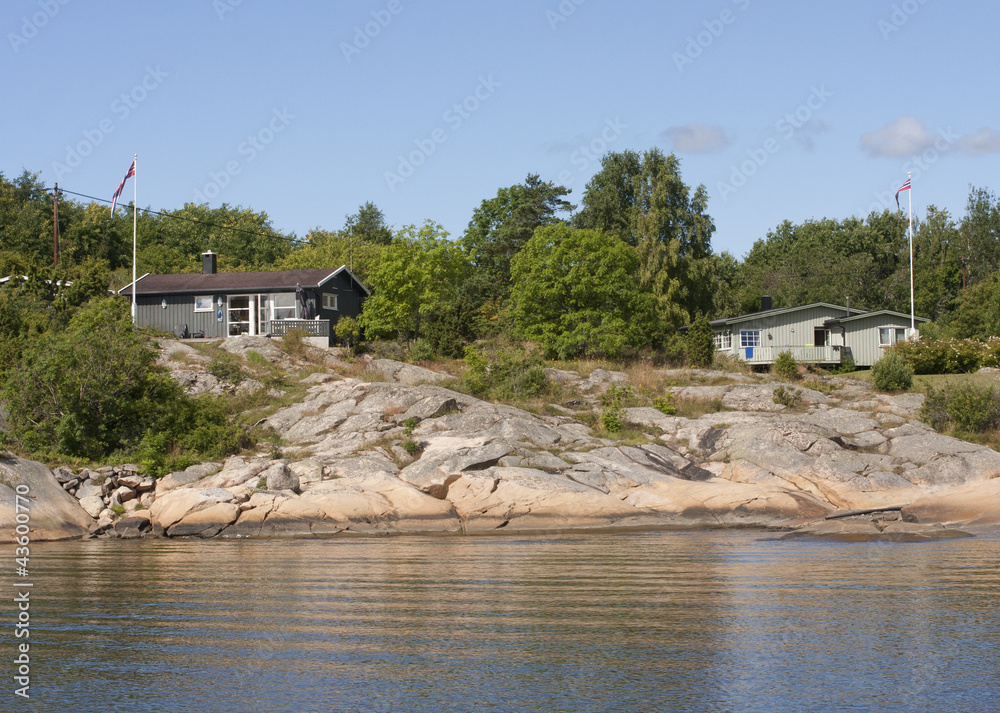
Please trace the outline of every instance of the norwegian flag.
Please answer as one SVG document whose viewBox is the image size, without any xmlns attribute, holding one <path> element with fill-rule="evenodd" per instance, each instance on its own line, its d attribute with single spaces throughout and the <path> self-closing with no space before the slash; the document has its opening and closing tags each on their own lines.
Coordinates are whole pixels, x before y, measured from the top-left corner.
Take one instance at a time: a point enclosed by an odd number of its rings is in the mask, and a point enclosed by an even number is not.
<svg viewBox="0 0 1000 713">
<path fill-rule="evenodd" d="M 897 209 L 900 209 L 899 203 L 899 199 L 898 197 L 900 192 L 907 191 L 911 189 L 911 181 L 909 177 L 901 188 L 896 192 L 895 196 L 897 204 Z"/>
<path fill-rule="evenodd" d="M 113 217 L 117 201 L 121 195 L 127 180 L 135 175 L 135 161 L 134 159 L 125 176 L 118 187 L 113 196 L 111 207 L 111 214 Z"/>
</svg>

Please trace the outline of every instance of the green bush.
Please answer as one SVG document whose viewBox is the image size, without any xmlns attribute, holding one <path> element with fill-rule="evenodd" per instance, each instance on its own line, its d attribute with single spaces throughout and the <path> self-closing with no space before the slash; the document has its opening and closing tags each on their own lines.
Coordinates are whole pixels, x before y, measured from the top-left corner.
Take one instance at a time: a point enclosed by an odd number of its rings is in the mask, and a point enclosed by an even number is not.
<svg viewBox="0 0 1000 713">
<path fill-rule="evenodd" d="M 876 389 L 883 392 L 888 392 L 904 390 L 911 388 L 913 381 L 913 369 L 903 361 L 902 357 L 893 349 L 889 349 L 883 355 L 872 367 L 872 380 Z"/>
<path fill-rule="evenodd" d="M 857 369 L 855 361 L 850 352 L 846 352 L 841 351 L 841 360 L 840 365 L 831 371 L 832 374 L 845 374 L 854 372 Z"/>
<path fill-rule="evenodd" d="M 613 384 L 601 395 L 600 400 L 603 407 L 601 415 L 601 423 L 609 433 L 619 433 L 624 425 L 624 408 L 632 402 L 634 395 L 631 386 Z"/>
<path fill-rule="evenodd" d="M 798 378 L 798 365 L 791 352 L 787 350 L 780 352 L 773 366 L 773 371 L 775 375 L 786 380 Z"/>
<path fill-rule="evenodd" d="M 677 412 L 677 408 L 674 404 L 674 396 L 672 392 L 670 392 L 653 399 L 653 407 L 665 415 L 675 415 Z"/>
<path fill-rule="evenodd" d="M 902 357 L 903 361 L 912 367 L 914 373 L 918 375 L 964 373 L 972 373 L 992 361 L 1000 361 L 1000 344 L 994 345 L 970 339 L 954 339 L 952 340 L 932 340 L 910 341 L 898 343 L 893 349 Z"/>
<path fill-rule="evenodd" d="M 433 359 L 434 355 L 434 351 L 431 342 L 425 338 L 417 338 L 410 348 L 408 357 L 411 362 L 420 361 L 427 361 Z"/>
<path fill-rule="evenodd" d="M 416 441 L 412 439 L 407 439 L 402 442 L 402 447 L 410 456 L 414 456 L 420 452 L 421 448 L 420 444 Z"/>
<path fill-rule="evenodd" d="M 334 328 L 334 334 L 336 338 L 350 350 L 357 344 L 360 338 L 360 327 L 357 321 L 353 318 L 349 316 L 342 316 L 337 322 Z"/>
<path fill-rule="evenodd" d="M 782 405 L 791 408 L 795 408 L 801 405 L 802 399 L 802 391 L 791 387 L 787 388 L 780 386 L 774 390 L 772 398 L 774 403 Z"/>
<path fill-rule="evenodd" d="M 523 348 L 467 346 L 465 350 L 465 360 L 466 368 L 463 374 L 463 384 L 474 394 L 502 401 L 525 399 L 540 395 L 551 387 L 540 355 L 534 351 L 528 351 Z"/>
<path fill-rule="evenodd" d="M 948 414 L 957 430 L 965 432 L 981 433 L 996 427 L 1000 421 L 1000 404 L 995 391 L 992 386 L 983 388 L 972 385 L 967 385 L 956 388 L 951 395 L 947 408 Z"/>
<path fill-rule="evenodd" d="M 220 355 L 212 360 L 207 369 L 209 373 L 217 378 L 221 381 L 233 384 L 238 384 L 243 380 L 244 376 L 240 366 L 235 357 L 228 355 Z"/>
<path fill-rule="evenodd" d="M 688 329 L 685 336 L 685 342 L 686 352 L 689 364 L 694 367 L 707 368 L 712 365 L 715 352 L 714 339 L 714 332 L 706 315 L 699 315 Z"/>
<path fill-rule="evenodd" d="M 969 384 L 947 388 L 937 391 L 930 389 L 920 412 L 921 419 L 940 432 L 952 427 L 959 432 L 970 433 L 983 433 L 1000 426 L 1000 397 L 992 386 L 983 387 Z"/>
</svg>

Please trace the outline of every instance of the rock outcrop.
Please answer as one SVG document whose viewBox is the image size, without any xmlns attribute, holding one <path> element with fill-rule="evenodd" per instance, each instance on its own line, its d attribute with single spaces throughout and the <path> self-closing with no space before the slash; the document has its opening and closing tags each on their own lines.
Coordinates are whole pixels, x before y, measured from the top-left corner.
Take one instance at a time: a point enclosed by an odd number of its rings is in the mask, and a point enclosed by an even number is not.
<svg viewBox="0 0 1000 713">
<path fill-rule="evenodd" d="M 280 409 L 260 422 L 279 435 L 295 459 L 245 456 L 194 466 L 152 482 L 131 466 L 77 472 L 57 468 L 52 497 L 74 513 L 77 534 L 97 529 L 122 537 L 159 536 L 239 537 L 446 532 L 456 533 L 663 527 L 734 527 L 799 528 L 805 534 L 853 539 L 911 540 L 941 535 L 939 523 L 953 528 L 999 528 L 1000 520 L 1000 455 L 988 448 L 943 436 L 916 420 L 922 395 L 883 396 L 854 380 L 830 378 L 795 386 L 797 407 L 780 404 L 775 382 L 716 372 L 671 372 L 670 379 L 689 383 L 671 388 L 676 403 L 686 403 L 690 418 L 645 407 L 625 408 L 622 419 L 639 434 L 626 442 L 600 437 L 575 415 L 591 412 L 604 390 L 629 381 L 625 373 L 595 370 L 584 379 L 571 372 L 548 369 L 549 377 L 579 395 L 536 413 L 484 401 L 445 387 L 447 375 L 389 360 L 370 360 L 364 367 L 385 381 L 365 381 L 330 372 L 305 377 L 309 392 L 299 402 Z M 907 505 L 895 518 L 839 519 L 845 510 L 885 508 L 895 504 Z M 266 341 L 232 344 L 232 350 L 267 350 Z"/>
</svg>

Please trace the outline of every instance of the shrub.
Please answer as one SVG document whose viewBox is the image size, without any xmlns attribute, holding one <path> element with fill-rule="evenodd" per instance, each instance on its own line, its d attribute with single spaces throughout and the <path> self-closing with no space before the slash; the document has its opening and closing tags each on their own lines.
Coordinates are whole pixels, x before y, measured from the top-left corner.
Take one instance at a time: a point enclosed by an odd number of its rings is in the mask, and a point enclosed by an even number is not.
<svg viewBox="0 0 1000 713">
<path fill-rule="evenodd" d="M 983 365 L 1000 355 L 1000 345 L 994 346 L 975 340 L 967 339 L 959 340 L 927 340 L 898 343 L 894 348 L 906 363 L 911 366 L 915 374 L 922 375 L 931 374 L 968 373 L 976 371 Z"/>
<path fill-rule="evenodd" d="M 481 348 L 474 345 L 465 348 L 465 360 L 466 368 L 462 378 L 465 386 L 474 394 L 502 401 L 525 399 L 539 395 L 549 389 L 550 384 L 544 369 L 541 357 L 537 352 L 518 348 Z"/>
<path fill-rule="evenodd" d="M 309 335 L 306 331 L 300 328 L 289 329 L 282 337 L 281 342 L 281 349 L 293 357 L 304 357 L 307 352 L 308 346 L 305 340 Z"/>
<path fill-rule="evenodd" d="M 228 355 L 216 357 L 208 366 L 207 371 L 221 381 L 234 384 L 238 384 L 243 380 L 244 375 L 239 365 L 233 357 Z"/>
<path fill-rule="evenodd" d="M 943 431 L 951 427 L 958 431 L 968 433 L 983 433 L 1000 425 L 1000 397 L 992 386 L 981 387 L 968 384 L 960 386 L 953 386 L 939 391 L 929 390 L 924 403 L 921 408 L 920 418 L 938 431 Z"/>
<path fill-rule="evenodd" d="M 787 350 L 780 352 L 773 366 L 773 372 L 779 377 L 786 380 L 793 379 L 798 377 L 798 365 L 791 352 Z"/>
<path fill-rule="evenodd" d="M 802 391 L 791 387 L 787 388 L 780 386 L 774 390 L 772 398 L 774 403 L 782 405 L 791 408 L 795 408 L 801 405 L 802 399 Z"/>
<path fill-rule="evenodd" d="M 407 439 L 402 442 L 402 447 L 410 456 L 414 456 L 419 453 L 421 449 L 420 444 L 416 441 L 412 439 Z"/>
<path fill-rule="evenodd" d="M 699 315 L 688 329 L 685 338 L 686 352 L 689 364 L 694 367 L 707 368 L 712 365 L 715 352 L 714 341 L 714 332 L 706 315 Z"/>
<path fill-rule="evenodd" d="M 872 378 L 875 388 L 884 392 L 898 391 L 908 389 L 913 385 L 913 369 L 905 363 L 895 349 L 889 349 L 884 354 L 872 367 Z"/>
<path fill-rule="evenodd" d="M 634 395 L 631 386 L 612 384 L 601 396 L 601 403 L 603 407 L 601 415 L 601 421 L 605 429 L 611 433 L 617 433 L 621 431 L 624 425 L 624 407 L 633 400 Z"/>
<path fill-rule="evenodd" d="M 349 316 L 342 316 L 337 322 L 334 328 L 334 336 L 350 350 L 357 344 L 360 338 L 360 327 L 357 321 L 353 318 Z"/>
<path fill-rule="evenodd" d="M 431 342 L 425 338 L 418 338 L 414 342 L 409 351 L 409 358 L 410 362 L 431 360 L 434 356 L 434 351 Z"/>
<path fill-rule="evenodd" d="M 855 361 L 850 352 L 846 352 L 841 351 L 841 361 L 839 366 L 830 371 L 833 374 L 845 374 L 854 372 L 857 369 Z"/>
<path fill-rule="evenodd" d="M 1000 404 L 992 386 L 983 388 L 972 385 L 958 387 L 951 393 L 947 409 L 948 414 L 956 428 L 960 431 L 975 433 L 981 433 L 996 427 L 1000 421 Z"/>
<path fill-rule="evenodd" d="M 672 392 L 653 399 L 653 407 L 665 415 L 675 415 L 677 412 L 677 408 L 674 404 L 674 396 Z"/>
</svg>

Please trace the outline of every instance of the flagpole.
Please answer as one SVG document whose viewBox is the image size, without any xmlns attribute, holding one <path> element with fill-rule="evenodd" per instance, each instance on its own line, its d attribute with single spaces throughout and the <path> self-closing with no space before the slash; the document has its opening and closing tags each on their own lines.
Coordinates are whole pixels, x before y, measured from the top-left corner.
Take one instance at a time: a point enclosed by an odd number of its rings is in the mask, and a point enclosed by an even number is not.
<svg viewBox="0 0 1000 713">
<path fill-rule="evenodd" d="M 910 340 L 916 339 L 914 299 L 914 282 L 913 259 L 913 247 L 912 243 L 913 233 L 912 206 L 912 192 L 911 175 L 908 171 L 908 183 L 911 187 L 908 192 L 909 210 L 909 221 L 908 225 L 909 243 L 910 275 L 911 320 L 911 325 Z"/>
<path fill-rule="evenodd" d="M 131 311 L 133 326 L 135 326 L 137 321 L 136 283 L 137 277 L 137 264 L 136 257 L 137 251 L 136 246 L 137 242 L 136 238 L 137 230 L 137 177 L 135 174 L 137 170 L 137 154 L 134 154 L 133 171 L 133 186 L 134 190 L 133 209 L 133 263 L 132 298 Z"/>
</svg>

